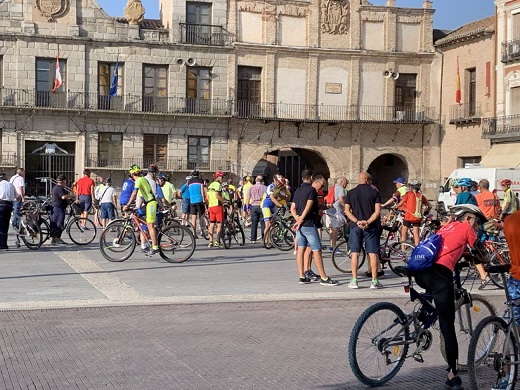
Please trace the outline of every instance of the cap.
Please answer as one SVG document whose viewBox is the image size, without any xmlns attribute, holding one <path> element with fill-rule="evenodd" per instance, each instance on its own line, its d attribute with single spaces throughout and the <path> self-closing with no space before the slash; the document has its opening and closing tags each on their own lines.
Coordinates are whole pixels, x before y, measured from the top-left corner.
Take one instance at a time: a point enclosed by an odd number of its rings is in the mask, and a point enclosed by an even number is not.
<svg viewBox="0 0 520 390">
<path fill-rule="evenodd" d="M 406 180 L 404 178 L 400 177 L 398 178 L 397 179 L 393 181 L 393 183 L 397 183 L 404 184 L 406 183 Z"/>
</svg>

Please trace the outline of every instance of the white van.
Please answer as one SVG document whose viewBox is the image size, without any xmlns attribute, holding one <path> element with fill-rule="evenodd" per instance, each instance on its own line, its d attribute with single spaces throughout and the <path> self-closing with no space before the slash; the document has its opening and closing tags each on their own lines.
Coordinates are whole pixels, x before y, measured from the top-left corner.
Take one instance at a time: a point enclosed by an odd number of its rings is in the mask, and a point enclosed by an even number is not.
<svg viewBox="0 0 520 390">
<path fill-rule="evenodd" d="M 515 193 L 520 191 L 520 169 L 512 168 L 486 168 L 477 164 L 467 164 L 465 168 L 455 169 L 449 176 L 445 183 L 440 187 L 438 201 L 443 203 L 446 209 L 450 206 L 454 205 L 456 200 L 456 194 L 453 189 L 452 186 L 454 179 L 463 178 L 469 178 L 478 183 L 482 179 L 487 179 L 490 184 L 489 191 L 497 190 L 497 194 L 502 201 L 504 193 L 500 185 L 501 180 L 508 178 L 512 181 L 512 188 Z"/>
</svg>

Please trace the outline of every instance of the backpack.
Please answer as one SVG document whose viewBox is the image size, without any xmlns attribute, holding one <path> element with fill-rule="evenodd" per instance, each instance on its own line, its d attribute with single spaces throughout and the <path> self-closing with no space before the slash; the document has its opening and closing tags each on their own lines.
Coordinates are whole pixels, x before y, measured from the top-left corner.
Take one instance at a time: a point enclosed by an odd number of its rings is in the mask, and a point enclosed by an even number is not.
<svg viewBox="0 0 520 390">
<path fill-rule="evenodd" d="M 332 185 L 324 199 L 326 205 L 331 205 L 334 203 L 335 199 L 335 185 Z"/>
<path fill-rule="evenodd" d="M 431 268 L 437 259 L 440 252 L 443 246 L 443 240 L 441 234 L 432 234 L 417 245 L 412 251 L 406 266 L 411 271 L 423 271 L 429 268 Z"/>
</svg>

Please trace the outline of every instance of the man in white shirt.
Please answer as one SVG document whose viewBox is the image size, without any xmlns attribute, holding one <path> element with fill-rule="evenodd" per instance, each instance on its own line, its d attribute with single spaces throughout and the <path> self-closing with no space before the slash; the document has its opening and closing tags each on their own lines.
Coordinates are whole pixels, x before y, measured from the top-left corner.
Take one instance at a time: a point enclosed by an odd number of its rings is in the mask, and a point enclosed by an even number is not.
<svg viewBox="0 0 520 390">
<path fill-rule="evenodd" d="M 25 172 L 23 168 L 18 168 L 16 174 L 10 178 L 9 182 L 15 187 L 15 189 L 19 196 L 19 200 L 14 203 L 13 208 L 13 217 L 12 221 L 13 227 L 18 228 L 20 217 L 21 219 L 21 214 L 20 210 L 22 205 L 25 200 L 25 182 L 24 175 L 25 177 Z"/>
<path fill-rule="evenodd" d="M 19 196 L 15 188 L 11 183 L 6 180 L 6 175 L 4 172 L 0 172 L 0 250 L 8 250 L 7 242 L 9 226 L 11 215 L 13 208 L 13 203 L 16 202 Z"/>
<path fill-rule="evenodd" d="M 100 196 L 100 214 L 101 224 L 103 228 L 115 218 L 115 212 L 117 203 L 117 199 L 115 190 L 112 186 L 111 178 L 107 178 L 105 181 L 105 186 Z"/>
</svg>

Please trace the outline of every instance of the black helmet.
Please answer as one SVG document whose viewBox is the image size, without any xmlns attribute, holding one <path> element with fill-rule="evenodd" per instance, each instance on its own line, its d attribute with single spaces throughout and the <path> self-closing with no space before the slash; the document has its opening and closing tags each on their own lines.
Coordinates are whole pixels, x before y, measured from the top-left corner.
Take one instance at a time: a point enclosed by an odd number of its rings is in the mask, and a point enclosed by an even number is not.
<svg viewBox="0 0 520 390">
<path fill-rule="evenodd" d="M 200 174 L 198 169 L 194 169 L 190 174 L 190 176 L 195 177 L 199 177 Z"/>
</svg>

